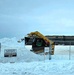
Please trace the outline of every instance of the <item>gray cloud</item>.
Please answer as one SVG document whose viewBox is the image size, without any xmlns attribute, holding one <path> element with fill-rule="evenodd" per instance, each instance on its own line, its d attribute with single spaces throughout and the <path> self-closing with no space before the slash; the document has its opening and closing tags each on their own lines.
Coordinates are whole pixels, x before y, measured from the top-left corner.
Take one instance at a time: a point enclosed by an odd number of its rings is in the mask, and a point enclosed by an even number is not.
<svg viewBox="0 0 74 75">
<path fill-rule="evenodd" d="M 44 34 L 59 34 L 63 33 L 61 34 L 67 33 L 68 30 L 68 32 L 69 33 L 70 33 L 74 34 L 72 33 L 73 29 L 73 25 L 74 23 L 73 20 L 74 22 L 73 15 L 74 15 L 73 12 L 74 14 L 73 7 L 74 7 L 73 0 L 64 0 L 66 1 L 62 0 L 61 1 L 59 0 L 0 0 L 0 37 L 15 37 L 13 36 L 20 37 L 26 35 L 27 33 L 33 31 L 37 31 L 37 30 Z M 63 30 L 60 31 L 61 27 L 63 27 Z M 68 29 L 69 29 L 71 31 L 69 32 Z M 72 24 L 71 25 L 71 26 L 68 25 Z M 72 29 L 71 27 L 72 25 Z M 67 29 L 66 28 L 67 26 Z"/>
</svg>

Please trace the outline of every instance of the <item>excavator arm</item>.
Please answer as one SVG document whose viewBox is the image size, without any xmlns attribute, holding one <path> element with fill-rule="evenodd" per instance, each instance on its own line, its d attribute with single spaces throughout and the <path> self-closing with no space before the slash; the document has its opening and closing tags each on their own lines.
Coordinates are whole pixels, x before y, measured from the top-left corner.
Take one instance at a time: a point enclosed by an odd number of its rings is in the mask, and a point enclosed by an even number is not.
<svg viewBox="0 0 74 75">
<path fill-rule="evenodd" d="M 42 34 L 40 32 L 36 31 L 37 32 L 32 32 L 28 34 L 29 37 L 34 36 L 38 36 L 38 37 L 43 39 L 45 42 L 50 43 L 52 44 L 53 42 L 47 38 Z"/>
<path fill-rule="evenodd" d="M 54 53 L 54 46 L 55 48 L 54 42 L 45 37 L 44 35 L 37 31 L 33 32 L 32 32 L 28 34 L 28 37 L 35 37 L 35 36 L 39 38 L 41 38 L 47 43 L 45 44 L 51 45 L 52 50 L 51 51 L 52 56 Z"/>
</svg>

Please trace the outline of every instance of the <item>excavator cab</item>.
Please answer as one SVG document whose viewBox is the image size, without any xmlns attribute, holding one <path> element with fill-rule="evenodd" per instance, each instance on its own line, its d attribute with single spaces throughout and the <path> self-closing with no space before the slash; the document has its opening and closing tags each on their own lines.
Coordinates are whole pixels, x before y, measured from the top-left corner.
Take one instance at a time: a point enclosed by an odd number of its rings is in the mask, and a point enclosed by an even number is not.
<svg viewBox="0 0 74 75">
<path fill-rule="evenodd" d="M 47 45 L 45 41 L 41 38 L 35 38 L 25 37 L 25 45 L 32 45 L 32 50 L 30 50 L 36 53 L 40 53 L 44 51 L 44 47 L 50 46 L 48 45 L 50 44 Z"/>
<path fill-rule="evenodd" d="M 53 56 L 54 52 L 54 42 L 50 40 L 40 33 L 41 32 L 35 31 L 37 32 L 32 32 L 28 34 L 28 37 L 25 37 L 25 45 L 32 45 L 32 50 L 30 51 L 34 51 L 36 53 L 40 53 L 44 51 L 44 47 L 49 47 L 50 43 L 52 47 L 51 53 Z"/>
</svg>

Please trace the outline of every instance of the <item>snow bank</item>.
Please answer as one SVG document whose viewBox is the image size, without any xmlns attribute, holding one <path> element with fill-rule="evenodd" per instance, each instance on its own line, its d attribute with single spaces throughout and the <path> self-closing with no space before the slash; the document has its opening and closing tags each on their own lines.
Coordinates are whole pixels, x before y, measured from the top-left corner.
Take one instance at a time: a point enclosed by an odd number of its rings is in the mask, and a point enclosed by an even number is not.
<svg viewBox="0 0 74 75">
<path fill-rule="evenodd" d="M 13 38 L 6 38 L 0 39 L 1 47 L 0 61 L 1 62 L 22 62 L 20 61 L 24 62 L 25 60 L 25 62 L 38 61 L 42 60 L 42 57 L 39 57 L 41 56 L 34 53 L 29 50 L 31 48 L 29 47 L 25 47 L 24 42 L 19 43 L 16 41 L 18 41 L 16 37 Z M 16 49 L 17 51 L 17 57 L 4 57 L 4 50 L 6 49 Z"/>
<path fill-rule="evenodd" d="M 19 40 L 15 37 L 13 38 L 4 38 L 0 39 L 1 47 L 4 48 L 12 48 L 10 47 L 15 48 L 24 47 L 24 44 L 23 43 L 19 44 L 17 41 Z"/>
</svg>

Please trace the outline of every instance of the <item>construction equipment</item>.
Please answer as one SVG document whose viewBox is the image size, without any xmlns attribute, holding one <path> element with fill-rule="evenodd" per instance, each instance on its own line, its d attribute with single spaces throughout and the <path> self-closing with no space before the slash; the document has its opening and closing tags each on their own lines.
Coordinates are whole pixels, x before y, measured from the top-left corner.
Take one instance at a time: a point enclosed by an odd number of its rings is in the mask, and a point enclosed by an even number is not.
<svg viewBox="0 0 74 75">
<path fill-rule="evenodd" d="M 53 41 L 50 40 L 42 34 L 40 32 L 37 31 L 29 33 L 27 38 L 29 39 L 26 41 L 31 40 L 28 38 L 31 38 L 33 40 L 32 43 L 32 48 L 33 50 L 32 51 L 36 52 L 34 53 L 39 53 L 44 51 L 44 47 L 49 47 L 51 45 L 52 50 L 51 51 L 52 56 L 54 53 L 54 46 L 55 48 L 54 44 L 55 45 Z"/>
<path fill-rule="evenodd" d="M 51 45 L 51 52 L 52 56 L 54 53 L 54 49 L 55 45 L 74 45 L 74 36 L 70 36 L 58 35 L 54 35 L 50 36 L 52 35 L 45 36 L 39 32 L 37 31 L 33 32 L 32 32 L 28 34 L 27 35 L 24 39 L 23 37 L 19 42 L 18 40 L 19 43 L 24 40 L 25 40 L 25 45 L 32 45 L 32 50 L 30 50 L 36 53 L 39 53 L 44 51 L 44 47 L 50 47 Z"/>
</svg>

